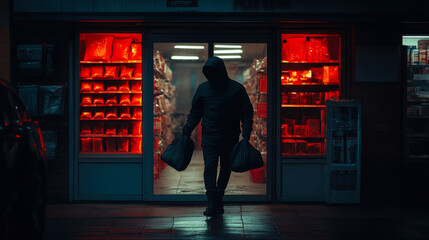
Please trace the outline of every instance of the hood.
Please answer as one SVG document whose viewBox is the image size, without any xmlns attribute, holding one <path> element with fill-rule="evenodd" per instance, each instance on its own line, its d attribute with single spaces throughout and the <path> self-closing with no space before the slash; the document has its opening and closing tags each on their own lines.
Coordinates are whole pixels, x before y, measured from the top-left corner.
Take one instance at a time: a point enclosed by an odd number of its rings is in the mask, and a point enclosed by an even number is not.
<svg viewBox="0 0 429 240">
<path fill-rule="evenodd" d="M 218 57 L 210 57 L 206 62 L 203 67 L 203 73 L 207 79 L 210 83 L 216 86 L 223 85 L 221 84 L 225 83 L 230 80 L 227 73 L 224 63 L 222 59 Z"/>
</svg>

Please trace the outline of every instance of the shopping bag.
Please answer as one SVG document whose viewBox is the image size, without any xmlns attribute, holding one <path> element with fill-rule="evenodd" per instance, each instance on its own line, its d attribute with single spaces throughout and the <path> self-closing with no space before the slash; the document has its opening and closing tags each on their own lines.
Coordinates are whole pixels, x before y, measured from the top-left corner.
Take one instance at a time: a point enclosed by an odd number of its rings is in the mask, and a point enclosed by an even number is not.
<svg viewBox="0 0 429 240">
<path fill-rule="evenodd" d="M 195 145 L 192 139 L 185 135 L 180 137 L 175 138 L 171 144 L 167 148 L 161 156 L 161 160 L 163 161 L 178 171 L 182 171 L 186 169 L 189 164 L 192 157 L 193 152 Z"/>
<path fill-rule="evenodd" d="M 234 146 L 232 151 L 230 155 L 230 169 L 235 172 L 244 172 L 249 170 L 263 167 L 264 164 L 261 153 L 256 149 L 255 149 L 249 141 L 243 139 Z"/>
</svg>

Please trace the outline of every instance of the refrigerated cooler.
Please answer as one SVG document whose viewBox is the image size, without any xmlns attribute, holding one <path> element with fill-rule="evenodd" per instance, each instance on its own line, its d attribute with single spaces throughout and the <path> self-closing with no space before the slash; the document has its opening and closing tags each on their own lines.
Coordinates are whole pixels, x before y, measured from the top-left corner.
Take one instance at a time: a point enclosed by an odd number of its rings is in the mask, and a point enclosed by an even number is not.
<svg viewBox="0 0 429 240">
<path fill-rule="evenodd" d="M 281 34 L 281 77 L 280 86 L 281 90 L 280 101 L 280 128 L 281 178 L 280 199 L 286 201 L 325 201 L 325 185 L 326 149 L 328 144 L 326 130 L 327 125 L 326 112 L 326 105 L 328 100 L 339 99 L 341 88 L 341 68 L 342 64 L 341 53 L 341 34 Z"/>
<path fill-rule="evenodd" d="M 75 98 L 78 114 L 77 141 L 78 151 L 75 180 L 78 184 L 74 194 L 76 199 L 141 199 L 142 159 L 142 60 L 142 35 L 137 33 L 80 33 L 79 37 L 78 70 L 78 83 L 76 87 L 77 96 Z"/>
<path fill-rule="evenodd" d="M 404 81 L 405 100 L 404 123 L 404 158 L 407 162 L 424 161 L 429 160 L 429 75 L 429 64 L 428 60 L 429 44 L 429 36 L 417 35 L 407 35 L 403 37 L 403 45 L 407 47 L 407 56 L 406 77 Z"/>
</svg>

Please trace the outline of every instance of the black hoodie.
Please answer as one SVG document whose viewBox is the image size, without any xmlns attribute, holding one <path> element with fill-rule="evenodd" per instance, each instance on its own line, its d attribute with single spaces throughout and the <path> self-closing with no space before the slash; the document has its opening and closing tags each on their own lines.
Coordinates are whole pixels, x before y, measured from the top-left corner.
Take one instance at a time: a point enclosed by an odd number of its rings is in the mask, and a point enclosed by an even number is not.
<svg viewBox="0 0 429 240">
<path fill-rule="evenodd" d="M 183 134 L 190 135 L 202 118 L 202 147 L 215 146 L 219 147 L 226 146 L 231 146 L 238 142 L 240 133 L 240 120 L 242 124 L 243 134 L 243 138 L 249 139 L 252 131 L 253 117 L 253 108 L 245 89 L 242 84 L 229 78 L 224 64 L 223 60 L 217 57 L 212 57 L 208 59 L 203 68 L 203 73 L 208 81 L 199 85 L 192 101 L 192 108 L 188 116 L 186 125 L 183 128 Z"/>
</svg>

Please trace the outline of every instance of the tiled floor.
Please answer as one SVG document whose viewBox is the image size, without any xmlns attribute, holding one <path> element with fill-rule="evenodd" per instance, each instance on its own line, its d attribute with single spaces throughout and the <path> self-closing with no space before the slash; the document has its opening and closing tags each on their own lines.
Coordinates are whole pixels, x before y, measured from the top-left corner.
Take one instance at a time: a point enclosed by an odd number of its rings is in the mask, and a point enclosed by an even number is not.
<svg viewBox="0 0 429 240">
<path fill-rule="evenodd" d="M 207 218 L 201 215 L 205 206 L 186 206 L 180 205 L 160 206 L 141 204 L 69 204 L 67 205 L 48 205 L 47 210 L 47 221 L 45 239 L 49 240 L 70 239 L 82 240 L 139 239 L 247 239 L 328 240 L 397 240 L 402 239 L 427 240 L 429 235 L 429 209 L 414 208 L 345 206 L 305 205 L 227 205 L 223 216 L 216 218 Z"/>
<path fill-rule="evenodd" d="M 154 185 L 154 193 L 162 195 L 165 194 L 205 194 L 203 175 L 204 166 L 202 150 L 195 150 L 190 164 L 185 171 L 179 172 L 168 166 L 162 170 L 159 179 L 155 180 Z M 266 195 L 266 183 L 251 183 L 250 178 L 249 171 L 242 173 L 232 173 L 228 186 L 226 190 L 226 195 Z"/>
</svg>

